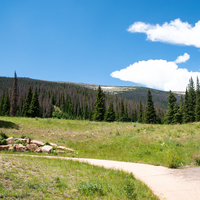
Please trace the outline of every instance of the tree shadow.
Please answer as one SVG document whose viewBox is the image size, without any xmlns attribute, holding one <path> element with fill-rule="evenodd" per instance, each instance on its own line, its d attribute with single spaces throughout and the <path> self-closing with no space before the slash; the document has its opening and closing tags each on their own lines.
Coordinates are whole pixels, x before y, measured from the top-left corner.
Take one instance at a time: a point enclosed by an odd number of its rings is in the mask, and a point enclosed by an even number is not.
<svg viewBox="0 0 200 200">
<path fill-rule="evenodd" d="M 13 123 L 14 122 L 0 120 L 0 128 L 14 129 L 17 129 L 18 131 L 19 127 L 17 124 Z"/>
</svg>

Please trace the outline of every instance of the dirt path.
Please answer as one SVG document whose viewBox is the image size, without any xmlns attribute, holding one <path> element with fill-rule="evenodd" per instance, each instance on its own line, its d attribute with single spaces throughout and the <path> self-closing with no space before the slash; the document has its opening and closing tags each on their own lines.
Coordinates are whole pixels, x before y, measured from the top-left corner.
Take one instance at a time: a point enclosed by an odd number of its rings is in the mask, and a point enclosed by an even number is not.
<svg viewBox="0 0 200 200">
<path fill-rule="evenodd" d="M 142 181 L 151 188 L 154 193 L 161 199 L 176 200 L 196 200 L 200 199 L 200 167 L 184 169 L 171 169 L 164 167 L 160 166 L 156 166 L 145 164 L 125 162 L 114 161 L 104 160 L 93 159 L 77 158 L 62 157 L 50 156 L 43 156 L 27 155 L 25 156 L 39 157 L 54 158 L 58 159 L 75 160 L 82 162 L 86 162 L 93 165 L 102 166 L 106 168 L 119 169 L 131 173 L 133 173 L 136 178 Z"/>
</svg>

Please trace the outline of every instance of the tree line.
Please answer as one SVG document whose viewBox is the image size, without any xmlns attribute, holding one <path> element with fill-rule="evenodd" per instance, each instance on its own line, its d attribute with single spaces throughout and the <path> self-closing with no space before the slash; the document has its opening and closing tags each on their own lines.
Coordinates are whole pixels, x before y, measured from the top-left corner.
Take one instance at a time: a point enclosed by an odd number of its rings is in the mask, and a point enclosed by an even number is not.
<svg viewBox="0 0 200 200">
<path fill-rule="evenodd" d="M 191 77 L 185 93 L 184 100 L 182 97 L 179 105 L 174 94 L 170 91 L 169 90 L 168 101 L 168 108 L 164 121 L 167 124 L 187 123 L 191 122 L 200 121 L 200 86 L 198 77 L 197 76 L 196 85 L 196 91 L 195 88 L 194 82 L 192 78 L 193 77 Z"/>
<path fill-rule="evenodd" d="M 35 80 L 23 78 L 17 78 L 16 72 L 14 79 L 10 78 L 0 77 L 0 116 L 13 116 L 36 117 L 43 117 L 41 118 L 51 117 L 67 119 L 77 119 L 96 120 L 95 115 L 95 110 L 96 102 L 98 91 L 73 84 L 67 83 L 58 83 L 45 81 Z M 104 114 L 106 114 L 106 111 L 111 109 L 109 104 L 112 104 L 115 115 L 115 121 L 140 121 L 141 113 L 145 111 L 146 106 L 140 102 L 137 102 L 116 96 L 107 94 L 104 94 L 104 100 L 105 110 Z M 159 123 L 163 122 L 165 110 L 163 109 L 155 108 L 157 122 Z M 14 108 L 14 112 L 10 110 Z"/>
</svg>

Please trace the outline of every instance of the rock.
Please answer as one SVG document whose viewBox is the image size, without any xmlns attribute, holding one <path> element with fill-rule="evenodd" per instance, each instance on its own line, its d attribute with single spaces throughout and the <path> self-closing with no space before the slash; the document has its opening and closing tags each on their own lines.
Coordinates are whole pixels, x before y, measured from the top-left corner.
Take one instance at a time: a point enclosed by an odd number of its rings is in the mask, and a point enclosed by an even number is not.
<svg viewBox="0 0 200 200">
<path fill-rule="evenodd" d="M 3 150 L 8 150 L 9 149 L 9 145 L 0 145 L 0 151 Z"/>
<path fill-rule="evenodd" d="M 19 139 L 17 140 L 23 142 L 27 143 L 27 141 L 28 139 L 17 138 Z"/>
<path fill-rule="evenodd" d="M 74 152 L 75 150 L 68 148 L 67 148 L 63 146 L 57 146 L 57 149 L 65 150 L 66 151 L 70 151 Z"/>
<path fill-rule="evenodd" d="M 41 153 L 42 152 L 41 147 L 38 147 L 35 151 L 35 153 Z"/>
<path fill-rule="evenodd" d="M 30 141 L 30 144 L 35 144 L 39 146 L 44 146 L 44 143 L 41 141 L 34 139 Z"/>
<path fill-rule="evenodd" d="M 39 148 L 36 144 L 27 144 L 26 146 L 29 151 L 38 153 L 41 152 L 40 146 Z"/>
<path fill-rule="evenodd" d="M 47 145 L 46 145 L 41 148 L 42 152 L 49 153 L 51 153 L 52 147 L 53 146 Z"/>
<path fill-rule="evenodd" d="M 9 144 L 14 144 L 14 138 L 12 137 L 10 137 L 6 139 L 8 145 Z"/>
<path fill-rule="evenodd" d="M 14 146 L 10 144 L 8 145 L 9 147 L 8 151 L 9 150 L 14 150 Z"/>
<path fill-rule="evenodd" d="M 50 143 L 51 146 L 55 147 L 59 146 L 58 145 L 54 143 Z"/>
<path fill-rule="evenodd" d="M 28 149 L 26 147 L 21 144 L 16 144 L 14 148 L 15 148 L 16 151 L 20 152 L 24 152 Z"/>
<path fill-rule="evenodd" d="M 30 140 L 31 142 L 30 138 L 27 138 L 27 144 L 30 144 Z"/>
</svg>

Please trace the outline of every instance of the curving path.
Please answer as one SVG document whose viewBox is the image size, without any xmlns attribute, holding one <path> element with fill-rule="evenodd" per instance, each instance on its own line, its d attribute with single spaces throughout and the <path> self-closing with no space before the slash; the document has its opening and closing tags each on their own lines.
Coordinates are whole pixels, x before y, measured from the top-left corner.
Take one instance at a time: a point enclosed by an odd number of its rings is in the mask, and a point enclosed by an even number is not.
<svg viewBox="0 0 200 200">
<path fill-rule="evenodd" d="M 86 162 L 93 165 L 102 166 L 106 168 L 119 169 L 131 173 L 138 179 L 142 181 L 151 188 L 155 195 L 157 195 L 160 199 L 177 200 L 200 200 L 200 167 L 183 169 L 172 169 L 165 167 L 160 166 L 156 166 L 145 164 L 125 162 L 105 160 L 92 159 L 82 158 L 58 157 L 54 156 L 45 156 L 25 155 L 21 155 L 23 156 L 42 157 L 58 159 L 74 160 L 82 162 Z"/>
</svg>

